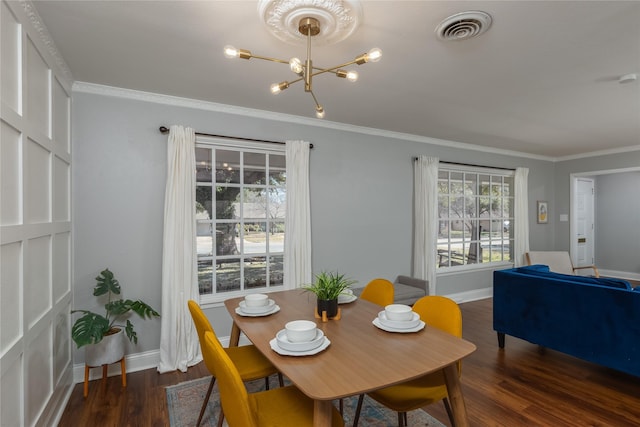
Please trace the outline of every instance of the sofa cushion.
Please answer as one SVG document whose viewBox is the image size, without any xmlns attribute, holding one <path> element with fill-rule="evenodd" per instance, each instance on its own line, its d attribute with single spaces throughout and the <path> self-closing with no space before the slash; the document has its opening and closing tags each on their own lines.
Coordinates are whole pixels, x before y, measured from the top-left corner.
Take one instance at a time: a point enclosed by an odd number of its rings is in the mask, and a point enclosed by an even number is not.
<svg viewBox="0 0 640 427">
<path fill-rule="evenodd" d="M 570 281 L 575 282 L 592 284 L 614 288 L 630 290 L 631 288 L 630 284 L 625 280 L 613 278 L 598 278 L 587 276 L 569 275 L 551 272 L 548 270 L 548 266 L 538 265 L 531 265 L 533 266 L 520 267 L 515 270 L 519 273 L 533 275 L 547 278 Z"/>
</svg>

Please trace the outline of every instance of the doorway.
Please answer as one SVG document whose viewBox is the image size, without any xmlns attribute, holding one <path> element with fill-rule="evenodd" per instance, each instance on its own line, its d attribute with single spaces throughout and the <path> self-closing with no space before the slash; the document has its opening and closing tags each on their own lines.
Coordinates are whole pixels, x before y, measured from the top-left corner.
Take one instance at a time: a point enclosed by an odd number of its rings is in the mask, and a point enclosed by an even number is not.
<svg viewBox="0 0 640 427">
<path fill-rule="evenodd" d="M 595 265 L 595 243 L 594 239 L 595 233 L 595 227 L 594 223 L 595 213 L 595 206 L 594 201 L 595 195 L 594 186 L 594 179 L 587 177 L 579 177 L 575 179 L 575 186 L 574 196 L 572 202 L 573 207 L 572 230 L 571 234 L 572 244 L 573 263 L 575 267 Z"/>
</svg>

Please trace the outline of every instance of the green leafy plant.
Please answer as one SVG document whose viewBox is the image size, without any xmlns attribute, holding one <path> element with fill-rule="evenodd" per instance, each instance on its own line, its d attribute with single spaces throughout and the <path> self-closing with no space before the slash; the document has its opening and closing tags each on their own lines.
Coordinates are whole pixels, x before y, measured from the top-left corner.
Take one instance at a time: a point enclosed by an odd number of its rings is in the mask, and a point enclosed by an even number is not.
<svg viewBox="0 0 640 427">
<path fill-rule="evenodd" d="M 94 288 L 93 295 L 98 296 L 108 294 L 108 302 L 104 305 L 106 313 L 104 316 L 87 310 L 74 310 L 70 313 L 83 313 L 83 316 L 77 319 L 72 328 L 72 338 L 79 348 L 85 345 L 98 343 L 106 336 L 117 332 L 120 328 L 124 328 L 127 336 L 130 341 L 137 345 L 137 335 L 130 320 L 126 319 L 126 325 L 116 324 L 117 320 L 132 311 L 144 319 L 148 318 L 159 317 L 159 313 L 142 301 L 124 300 L 120 298 L 115 298 L 114 295 L 120 295 L 121 291 L 120 284 L 109 269 L 104 269 L 96 279 L 97 284 Z"/>
<path fill-rule="evenodd" d="M 345 275 L 337 272 L 324 272 L 324 271 L 317 274 L 313 283 L 309 285 L 302 286 L 306 291 L 313 292 L 319 300 L 330 300 L 337 299 L 339 295 L 357 281 L 345 277 Z"/>
</svg>

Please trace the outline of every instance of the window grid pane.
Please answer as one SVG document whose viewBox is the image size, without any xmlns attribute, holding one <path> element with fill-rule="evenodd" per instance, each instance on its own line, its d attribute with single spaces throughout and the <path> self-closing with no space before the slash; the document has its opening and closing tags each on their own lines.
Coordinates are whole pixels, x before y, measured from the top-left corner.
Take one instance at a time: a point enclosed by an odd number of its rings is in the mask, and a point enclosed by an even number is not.
<svg viewBox="0 0 640 427">
<path fill-rule="evenodd" d="M 493 175 L 482 172 L 446 170 L 440 170 L 438 177 L 438 213 L 439 217 L 437 253 L 438 268 L 484 263 L 511 261 L 512 257 L 513 240 L 511 232 L 513 224 L 513 177 L 500 174 Z"/>
<path fill-rule="evenodd" d="M 255 149 L 220 147 L 210 144 L 198 144 L 196 148 L 196 207 L 198 274 L 200 295 L 214 295 L 283 285 L 283 274 L 286 192 L 286 164 L 284 155 Z"/>
</svg>

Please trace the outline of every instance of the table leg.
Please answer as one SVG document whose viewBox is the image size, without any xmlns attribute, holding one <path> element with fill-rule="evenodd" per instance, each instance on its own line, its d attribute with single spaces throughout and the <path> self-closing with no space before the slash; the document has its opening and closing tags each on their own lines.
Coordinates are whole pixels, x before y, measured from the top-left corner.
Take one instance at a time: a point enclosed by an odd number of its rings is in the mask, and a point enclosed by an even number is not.
<svg viewBox="0 0 640 427">
<path fill-rule="evenodd" d="M 326 427 L 332 425 L 332 401 L 328 400 L 315 400 L 314 403 L 313 426 L 316 427 Z"/>
<path fill-rule="evenodd" d="M 451 405 L 454 421 L 456 427 L 467 427 L 469 426 L 465 403 L 463 397 L 458 374 L 457 364 L 453 363 L 443 369 L 444 376 L 447 388 L 449 399 Z"/>
<path fill-rule="evenodd" d="M 229 347 L 237 347 L 239 343 L 240 333 L 240 329 L 235 322 L 233 322 L 230 336 Z"/>
</svg>

